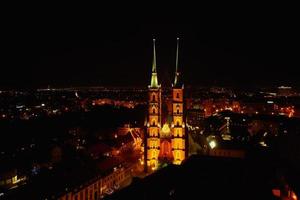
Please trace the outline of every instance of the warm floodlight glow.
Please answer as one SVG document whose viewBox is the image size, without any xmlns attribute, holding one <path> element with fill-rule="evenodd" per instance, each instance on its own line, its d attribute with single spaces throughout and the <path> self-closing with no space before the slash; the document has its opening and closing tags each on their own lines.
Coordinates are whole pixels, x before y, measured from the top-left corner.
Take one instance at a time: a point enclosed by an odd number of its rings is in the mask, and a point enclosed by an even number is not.
<svg viewBox="0 0 300 200">
<path fill-rule="evenodd" d="M 209 145 L 211 149 L 213 149 L 217 146 L 216 141 L 213 140 L 209 142 Z"/>
</svg>

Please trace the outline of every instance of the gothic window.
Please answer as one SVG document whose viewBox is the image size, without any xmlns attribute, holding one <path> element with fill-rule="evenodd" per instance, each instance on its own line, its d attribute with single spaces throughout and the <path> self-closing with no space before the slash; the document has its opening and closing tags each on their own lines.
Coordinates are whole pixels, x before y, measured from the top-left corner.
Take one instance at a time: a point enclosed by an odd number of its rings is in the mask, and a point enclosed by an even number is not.
<svg viewBox="0 0 300 200">
<path fill-rule="evenodd" d="M 155 121 L 153 119 L 152 125 L 155 126 Z"/>
<path fill-rule="evenodd" d="M 153 108 L 152 112 L 153 110 L 153 114 L 155 114 L 155 108 Z"/>
<path fill-rule="evenodd" d="M 177 109 L 177 114 L 179 114 L 179 109 Z"/>
<path fill-rule="evenodd" d="M 177 93 L 176 96 L 176 98 L 179 98 L 179 93 Z"/>
<path fill-rule="evenodd" d="M 155 95 L 153 93 L 152 100 L 152 101 L 156 101 Z"/>
<path fill-rule="evenodd" d="M 152 135 L 155 135 L 155 130 L 153 130 L 152 133 Z"/>
<path fill-rule="evenodd" d="M 179 126 L 179 121 L 177 121 L 177 126 Z"/>
</svg>

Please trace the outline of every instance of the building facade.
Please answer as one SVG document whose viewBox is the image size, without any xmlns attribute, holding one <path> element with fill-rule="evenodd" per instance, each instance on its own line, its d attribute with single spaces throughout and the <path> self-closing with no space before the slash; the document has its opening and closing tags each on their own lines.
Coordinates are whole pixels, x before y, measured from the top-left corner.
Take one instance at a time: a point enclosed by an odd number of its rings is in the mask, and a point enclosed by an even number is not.
<svg viewBox="0 0 300 200">
<path fill-rule="evenodd" d="M 116 187 L 114 186 L 122 187 L 122 183 L 129 179 L 131 179 L 132 175 L 132 167 L 117 167 L 119 168 L 115 168 L 110 172 L 100 176 L 92 179 L 87 182 L 80 185 L 74 188 L 67 189 L 57 198 L 60 200 L 96 200 L 101 199 L 105 196 L 110 194 L 115 191 L 110 189 Z M 117 188 L 113 190 L 117 190 L 120 188 Z M 111 190 L 111 193 L 109 193 L 109 190 Z"/>
<path fill-rule="evenodd" d="M 176 66 L 175 77 L 170 96 L 171 101 L 162 98 L 162 88 L 158 81 L 156 62 L 155 39 L 153 39 L 153 53 L 152 72 L 150 85 L 148 87 L 148 106 L 147 129 L 145 140 L 145 170 L 149 169 L 154 170 L 158 168 L 160 163 L 171 163 L 179 165 L 185 160 L 187 153 L 187 144 L 186 146 L 187 138 L 185 125 L 184 98 L 184 88 L 180 71 L 178 67 L 179 40 L 177 37 Z M 165 106 L 171 108 L 171 110 L 164 114 L 162 111 L 163 104 L 167 104 L 169 105 Z"/>
</svg>

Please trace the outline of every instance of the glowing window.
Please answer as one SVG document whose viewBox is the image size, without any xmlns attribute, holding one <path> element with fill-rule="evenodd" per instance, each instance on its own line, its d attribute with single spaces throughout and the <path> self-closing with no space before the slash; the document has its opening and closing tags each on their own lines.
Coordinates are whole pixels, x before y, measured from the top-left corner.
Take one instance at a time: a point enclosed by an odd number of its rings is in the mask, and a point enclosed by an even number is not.
<svg viewBox="0 0 300 200">
<path fill-rule="evenodd" d="M 155 121 L 153 119 L 152 125 L 155 126 Z"/>
<path fill-rule="evenodd" d="M 152 157 L 154 160 L 155 156 L 155 151 L 152 151 Z"/>
</svg>

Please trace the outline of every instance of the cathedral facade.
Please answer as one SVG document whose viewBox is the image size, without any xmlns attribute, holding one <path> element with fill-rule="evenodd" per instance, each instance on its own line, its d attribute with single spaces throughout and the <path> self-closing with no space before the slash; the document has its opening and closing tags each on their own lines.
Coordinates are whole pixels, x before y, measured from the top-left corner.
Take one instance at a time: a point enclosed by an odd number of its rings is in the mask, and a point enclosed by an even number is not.
<svg viewBox="0 0 300 200">
<path fill-rule="evenodd" d="M 153 39 L 153 53 L 152 72 L 150 85 L 148 87 L 148 112 L 146 128 L 147 129 L 145 137 L 145 155 L 144 153 L 145 161 L 145 170 L 156 170 L 160 164 L 167 163 L 171 163 L 179 165 L 187 158 L 187 136 L 185 123 L 186 119 L 184 110 L 184 86 L 182 82 L 182 79 L 178 64 L 179 38 L 177 38 L 176 63 L 174 81 L 171 88 L 168 100 L 164 99 L 162 93 L 163 89 L 159 83 L 156 64 L 156 60 L 155 39 Z M 167 112 L 163 112 L 163 108 L 165 104 L 169 104 L 165 107 L 169 108 Z"/>
</svg>

